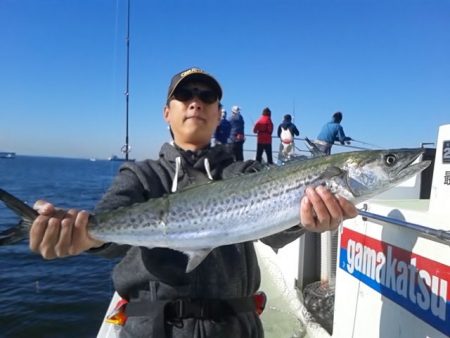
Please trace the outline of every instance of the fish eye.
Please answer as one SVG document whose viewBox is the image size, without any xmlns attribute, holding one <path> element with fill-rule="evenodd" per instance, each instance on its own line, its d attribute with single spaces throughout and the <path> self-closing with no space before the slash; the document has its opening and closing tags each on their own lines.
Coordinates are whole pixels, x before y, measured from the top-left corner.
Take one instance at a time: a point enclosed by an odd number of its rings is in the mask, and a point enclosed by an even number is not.
<svg viewBox="0 0 450 338">
<path fill-rule="evenodd" d="M 391 154 L 387 154 L 384 159 L 385 160 L 385 164 L 388 166 L 392 166 L 396 163 L 397 159 L 395 155 Z"/>
</svg>

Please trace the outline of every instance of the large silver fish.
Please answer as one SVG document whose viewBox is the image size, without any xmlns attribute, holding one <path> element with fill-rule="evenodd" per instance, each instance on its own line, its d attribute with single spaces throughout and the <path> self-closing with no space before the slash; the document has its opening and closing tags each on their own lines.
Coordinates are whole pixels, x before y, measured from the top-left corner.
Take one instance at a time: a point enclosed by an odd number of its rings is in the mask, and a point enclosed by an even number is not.
<svg viewBox="0 0 450 338">
<path fill-rule="evenodd" d="M 388 189 L 424 170 L 430 164 L 429 160 L 412 164 L 422 153 L 423 149 L 398 149 L 394 150 L 374 150 L 342 153 L 300 161 L 292 161 L 283 166 L 267 168 L 259 172 L 237 176 L 230 179 L 193 186 L 179 192 L 108 212 L 92 215 L 89 221 L 89 232 L 92 237 L 102 241 L 150 247 L 165 247 L 183 252 L 189 256 L 187 271 L 191 271 L 216 247 L 229 244 L 256 240 L 283 231 L 299 223 L 299 205 L 307 186 L 325 185 L 331 191 L 344 197 L 356 204 Z M 36 211 L 5 191 L 0 190 L 0 199 L 23 219 L 18 226 L 0 234 L 0 245 L 10 243 L 23 238 L 27 235 L 29 227 L 37 215 Z"/>
</svg>

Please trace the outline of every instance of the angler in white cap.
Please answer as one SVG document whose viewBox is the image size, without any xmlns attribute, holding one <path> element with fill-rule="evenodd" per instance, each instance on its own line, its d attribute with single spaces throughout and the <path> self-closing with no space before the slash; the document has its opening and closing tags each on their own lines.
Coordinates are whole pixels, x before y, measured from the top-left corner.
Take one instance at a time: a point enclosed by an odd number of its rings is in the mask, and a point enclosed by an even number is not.
<svg viewBox="0 0 450 338">
<path fill-rule="evenodd" d="M 236 105 L 231 108 L 232 114 L 229 120 L 231 124 L 230 143 L 231 141 L 233 153 L 235 161 L 244 161 L 243 152 L 243 145 L 245 141 L 244 128 L 244 120 L 240 112 L 241 110 L 239 106 Z"/>
</svg>

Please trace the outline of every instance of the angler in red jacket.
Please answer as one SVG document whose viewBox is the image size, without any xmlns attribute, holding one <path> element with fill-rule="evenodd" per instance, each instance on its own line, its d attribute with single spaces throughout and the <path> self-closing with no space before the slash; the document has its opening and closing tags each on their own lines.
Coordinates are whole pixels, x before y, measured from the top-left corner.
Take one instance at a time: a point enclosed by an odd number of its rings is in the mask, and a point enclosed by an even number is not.
<svg viewBox="0 0 450 338">
<path fill-rule="evenodd" d="M 267 159 L 268 164 L 273 164 L 272 153 L 272 140 L 273 124 L 271 120 L 271 110 L 267 107 L 262 110 L 262 115 L 256 123 L 254 127 L 253 132 L 257 134 L 257 144 L 256 161 L 261 162 L 262 158 L 263 151 L 265 151 Z"/>
</svg>

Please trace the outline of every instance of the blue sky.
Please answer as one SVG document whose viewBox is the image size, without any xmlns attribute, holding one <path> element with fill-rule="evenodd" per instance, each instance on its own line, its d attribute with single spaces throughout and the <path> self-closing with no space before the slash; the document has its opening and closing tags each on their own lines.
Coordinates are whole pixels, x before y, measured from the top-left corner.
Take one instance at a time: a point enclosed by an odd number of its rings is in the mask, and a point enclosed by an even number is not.
<svg viewBox="0 0 450 338">
<path fill-rule="evenodd" d="M 140 159 L 156 157 L 161 144 L 170 138 L 161 114 L 169 81 L 174 73 L 194 65 L 209 71 L 220 81 L 224 90 L 223 103 L 227 109 L 236 104 L 241 106 L 248 134 L 265 105 L 271 108 L 273 121 L 276 126 L 286 113 L 293 113 L 302 136 L 316 137 L 322 125 L 338 110 L 344 113 L 343 125 L 347 134 L 355 139 L 385 147 L 416 147 L 422 142 L 435 142 L 438 126 L 450 122 L 450 1 L 442 0 L 339 0 L 233 0 L 229 1 L 209 0 L 131 0 L 130 99 L 130 139 L 133 157 Z M 103 158 L 119 153 L 125 137 L 125 36 L 126 0 L 0 0 L 0 11 L 0 150 L 14 151 L 19 154 Z M 254 138 L 248 140 L 246 148 L 255 149 Z"/>
</svg>

